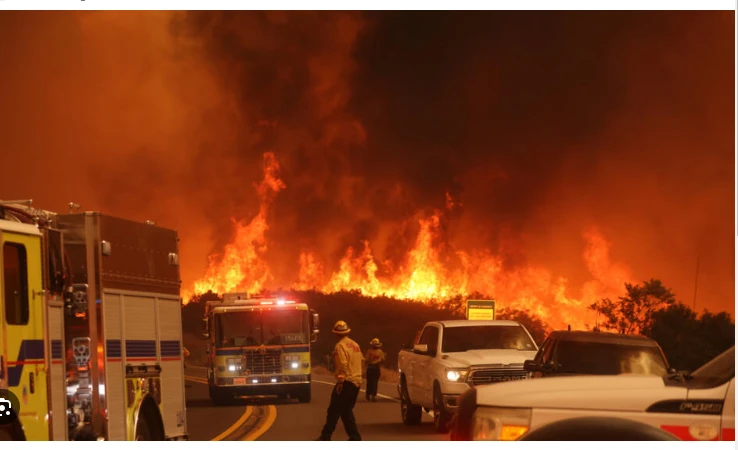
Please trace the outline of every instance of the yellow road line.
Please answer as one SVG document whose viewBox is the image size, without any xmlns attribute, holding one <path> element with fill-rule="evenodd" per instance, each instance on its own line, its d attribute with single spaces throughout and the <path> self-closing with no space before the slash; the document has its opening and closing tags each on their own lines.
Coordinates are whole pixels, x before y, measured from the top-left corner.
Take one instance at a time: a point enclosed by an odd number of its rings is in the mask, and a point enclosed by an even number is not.
<svg viewBox="0 0 738 450">
<path fill-rule="evenodd" d="M 255 440 L 271 428 L 276 420 L 277 410 L 274 405 L 268 405 L 267 414 L 266 419 L 260 424 L 246 434 L 241 440 L 246 441 Z M 233 433 L 248 420 L 253 413 L 253 407 L 249 405 L 242 416 L 229 428 L 211 440 L 212 441 L 219 441 L 223 440 Z M 186 380 L 203 384 L 209 384 L 207 378 L 196 377 L 185 375 L 184 378 Z M 250 398 L 265 398 L 265 396 L 250 396 Z"/>
<path fill-rule="evenodd" d="M 239 427 L 243 425 L 253 413 L 253 407 L 249 404 L 240 418 L 226 430 L 217 436 L 210 440 L 213 441 L 219 441 L 223 440 L 236 431 Z M 203 384 L 208 384 L 208 380 L 206 378 L 194 377 L 186 375 L 184 376 L 185 380 L 186 380 Z"/>
<path fill-rule="evenodd" d="M 244 441 L 254 441 L 262 435 L 271 428 L 274 423 L 276 419 L 277 413 L 277 408 L 273 405 L 268 405 L 268 411 L 266 419 L 260 424 L 244 436 L 241 440 Z"/>
<path fill-rule="evenodd" d="M 233 425 L 223 432 L 210 441 L 219 441 L 223 440 L 233 433 L 252 415 L 253 411 L 253 406 L 247 406 L 243 415 Z"/>
<path fill-rule="evenodd" d="M 184 378 L 186 380 L 195 382 L 203 384 L 208 384 L 208 380 L 206 378 L 187 376 L 189 375 L 185 375 Z"/>
</svg>

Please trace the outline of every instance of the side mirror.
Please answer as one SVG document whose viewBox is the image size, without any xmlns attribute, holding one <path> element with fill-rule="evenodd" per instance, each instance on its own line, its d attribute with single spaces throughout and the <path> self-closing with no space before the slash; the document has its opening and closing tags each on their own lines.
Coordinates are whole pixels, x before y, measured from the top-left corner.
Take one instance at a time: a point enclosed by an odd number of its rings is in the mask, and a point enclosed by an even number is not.
<svg viewBox="0 0 738 450">
<path fill-rule="evenodd" d="M 319 314 L 314 311 L 315 310 L 310 310 L 311 314 L 310 318 L 311 320 L 311 344 L 317 341 L 320 330 L 319 329 Z"/>
<path fill-rule="evenodd" d="M 202 336 L 205 340 L 210 338 L 208 317 L 204 317 L 202 320 L 202 327 L 203 331 L 202 332 Z"/>
<path fill-rule="evenodd" d="M 552 361 L 550 361 L 540 366 L 539 370 L 546 373 L 552 373 L 557 371 L 559 367 L 560 366 Z"/>
<path fill-rule="evenodd" d="M 428 345 L 426 344 L 417 344 L 413 346 L 413 350 L 415 353 L 422 354 L 427 354 L 428 352 Z"/>
<path fill-rule="evenodd" d="M 531 372 L 535 372 L 539 371 L 539 367 L 537 363 L 533 360 L 526 360 L 524 363 L 523 369 L 526 371 Z"/>
</svg>

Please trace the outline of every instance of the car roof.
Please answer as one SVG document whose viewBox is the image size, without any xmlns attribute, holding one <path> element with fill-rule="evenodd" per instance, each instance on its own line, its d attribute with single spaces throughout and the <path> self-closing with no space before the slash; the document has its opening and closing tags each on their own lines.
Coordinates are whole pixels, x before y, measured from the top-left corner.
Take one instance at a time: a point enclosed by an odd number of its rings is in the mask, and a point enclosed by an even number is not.
<svg viewBox="0 0 738 450">
<path fill-rule="evenodd" d="M 550 333 L 549 337 L 563 341 L 590 342 L 641 346 L 658 347 L 657 342 L 645 336 L 607 332 L 587 331 L 577 331 L 557 330 Z"/>
<path fill-rule="evenodd" d="M 517 322 L 509 320 L 447 320 L 443 321 L 435 321 L 445 327 L 453 328 L 454 327 L 477 326 L 519 326 L 521 325 Z"/>
</svg>

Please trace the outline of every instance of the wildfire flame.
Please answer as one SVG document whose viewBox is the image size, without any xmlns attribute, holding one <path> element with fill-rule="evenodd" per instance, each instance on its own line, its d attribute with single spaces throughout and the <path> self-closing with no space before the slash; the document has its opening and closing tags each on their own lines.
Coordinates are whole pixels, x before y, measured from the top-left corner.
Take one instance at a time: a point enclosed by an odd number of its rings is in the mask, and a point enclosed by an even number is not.
<svg viewBox="0 0 738 450">
<path fill-rule="evenodd" d="M 257 292 L 263 289 L 269 281 L 273 279 L 270 270 L 263 257 L 268 248 L 265 235 L 269 227 L 267 223 L 267 216 L 274 198 L 279 191 L 287 187 L 279 177 L 279 165 L 273 153 L 265 153 L 263 158 L 264 168 L 264 179 L 255 187 L 261 201 L 258 214 L 248 223 L 232 220 L 235 228 L 235 234 L 232 242 L 226 246 L 222 255 L 210 255 L 209 260 L 209 265 L 204 277 L 194 283 L 194 294 L 202 294 L 209 291 L 219 293 L 240 290 L 251 292 Z M 186 291 L 182 297 L 188 299 L 193 295 Z"/>
<path fill-rule="evenodd" d="M 426 302 L 442 302 L 458 296 L 466 297 L 478 291 L 497 300 L 500 307 L 529 310 L 554 327 L 582 328 L 594 325 L 595 317 L 587 309 L 588 305 L 604 297 L 614 297 L 622 293 L 624 282 L 632 282 L 628 267 L 610 261 L 609 243 L 595 228 L 582 233 L 586 244 L 582 256 L 593 279 L 583 285 L 578 295 L 573 295 L 566 279 L 555 275 L 543 268 L 530 266 L 506 270 L 501 258 L 487 250 L 463 251 L 452 252 L 456 259 L 455 264 L 440 255 L 443 213 L 437 210 L 432 216 L 419 218 L 419 232 L 403 263 L 395 268 L 390 261 L 376 261 L 369 241 L 364 241 L 361 249 L 349 247 L 333 273 L 328 274 L 316 253 L 304 251 L 300 253 L 298 281 L 291 286 L 297 290 L 316 289 L 327 293 L 354 290 L 368 296 L 382 296 Z M 234 221 L 235 237 L 226 247 L 222 256 L 212 256 L 205 276 L 194 284 L 194 294 L 201 294 L 210 291 L 220 293 L 234 290 L 256 292 L 268 286 L 273 279 L 264 257 L 267 250 L 267 214 L 274 196 L 286 186 L 278 177 L 279 166 L 273 154 L 269 153 L 264 156 L 265 176 L 256 189 L 262 202 L 258 215 L 248 224 Z M 447 194 L 446 205 L 449 210 L 458 204 Z"/>
</svg>

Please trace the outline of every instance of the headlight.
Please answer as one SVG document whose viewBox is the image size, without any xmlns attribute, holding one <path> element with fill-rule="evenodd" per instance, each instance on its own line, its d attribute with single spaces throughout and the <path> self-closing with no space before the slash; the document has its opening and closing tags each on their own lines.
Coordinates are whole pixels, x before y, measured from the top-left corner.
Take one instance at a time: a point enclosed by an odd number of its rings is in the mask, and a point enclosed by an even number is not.
<svg viewBox="0 0 738 450">
<path fill-rule="evenodd" d="M 519 408 L 478 407 L 474 415 L 474 423 L 473 440 L 494 440 L 511 441 L 516 440 L 529 431 L 531 419 L 531 410 Z"/>
<path fill-rule="evenodd" d="M 298 355 L 285 355 L 284 358 L 284 367 L 287 369 L 298 369 L 299 367 L 300 356 Z"/>
<path fill-rule="evenodd" d="M 468 373 L 468 369 L 446 369 L 446 377 L 448 381 L 455 382 L 465 382 Z"/>
<path fill-rule="evenodd" d="M 228 371 L 232 372 L 236 372 L 241 370 L 241 359 L 231 358 L 226 360 Z"/>
</svg>

